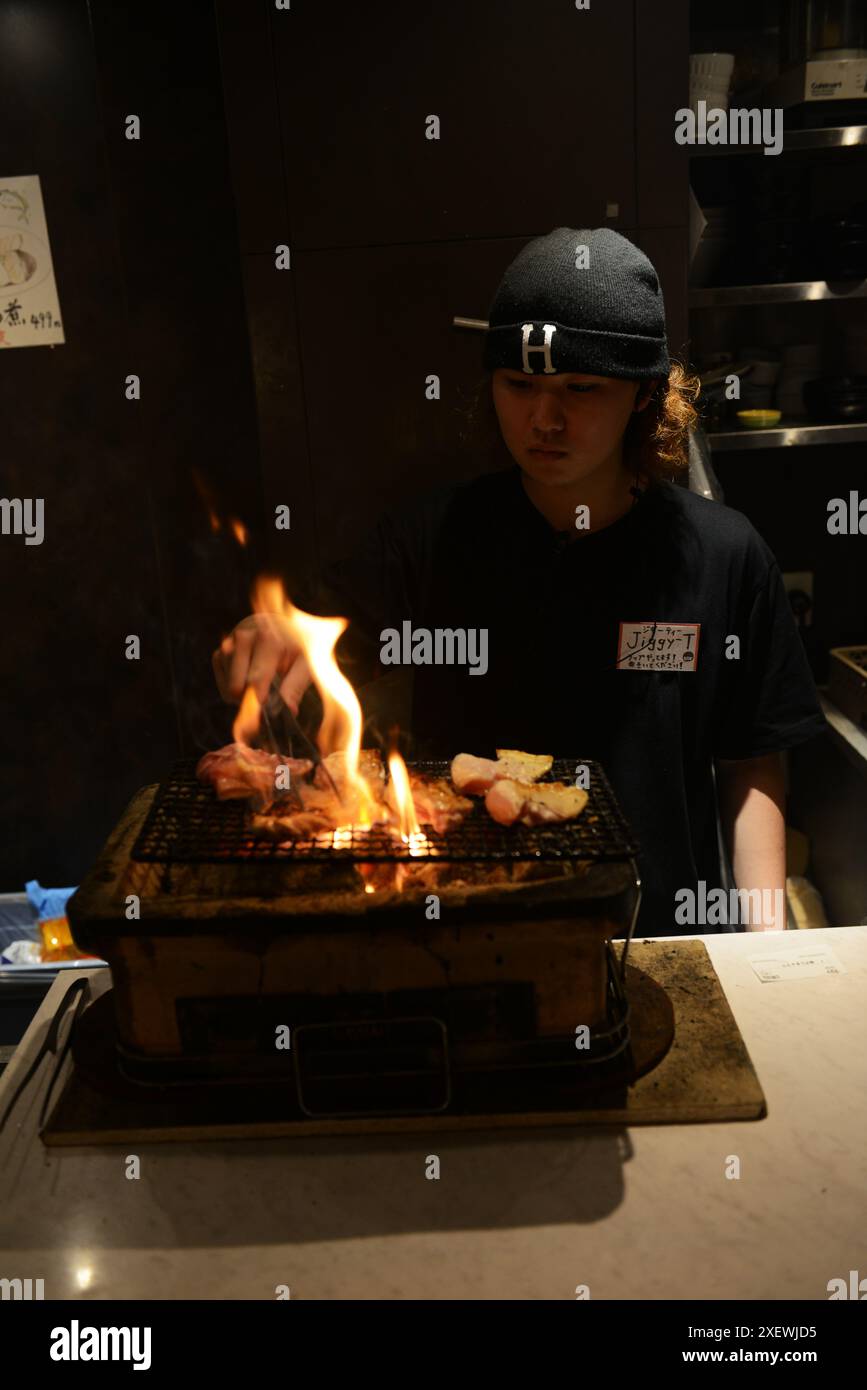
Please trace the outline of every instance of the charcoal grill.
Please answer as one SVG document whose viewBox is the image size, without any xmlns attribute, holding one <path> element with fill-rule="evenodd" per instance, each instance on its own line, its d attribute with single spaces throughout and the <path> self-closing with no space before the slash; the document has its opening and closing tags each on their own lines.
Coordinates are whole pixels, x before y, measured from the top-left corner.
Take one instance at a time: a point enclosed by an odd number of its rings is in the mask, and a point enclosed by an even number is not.
<svg viewBox="0 0 867 1390">
<path fill-rule="evenodd" d="M 277 844 L 252 837 L 244 804 L 219 801 L 195 779 L 194 763 L 179 763 L 165 783 L 138 792 L 68 907 L 75 940 L 110 963 L 117 1070 L 133 1085 L 159 1093 L 168 1086 L 286 1085 L 286 1103 L 304 1117 L 433 1114 L 466 1105 L 468 1095 L 514 1087 L 574 1089 L 628 1081 L 660 1060 L 672 1038 L 663 1028 L 636 1058 L 626 955 L 641 901 L 636 843 L 601 767 L 591 759 L 557 759 L 546 780 L 573 781 L 578 763 L 589 767 L 589 802 L 577 821 L 532 828 L 498 826 L 479 805 L 449 834 L 430 833 L 421 854 L 374 830 L 334 849 L 313 840 Z M 359 867 L 406 860 L 403 887 L 364 892 Z M 443 777 L 447 763 L 412 763 L 409 770 Z M 610 945 L 616 937 L 626 938 L 618 962 Z M 275 1046 L 280 1028 L 290 1047 Z"/>
</svg>

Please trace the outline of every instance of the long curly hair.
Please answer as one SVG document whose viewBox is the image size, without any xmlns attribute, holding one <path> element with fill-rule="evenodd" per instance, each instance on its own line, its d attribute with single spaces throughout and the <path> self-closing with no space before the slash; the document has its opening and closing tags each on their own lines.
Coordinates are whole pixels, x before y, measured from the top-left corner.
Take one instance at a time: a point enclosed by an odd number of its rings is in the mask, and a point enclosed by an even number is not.
<svg viewBox="0 0 867 1390">
<path fill-rule="evenodd" d="M 633 413 L 624 435 L 624 459 L 646 486 L 667 480 L 675 481 L 688 470 L 688 438 L 699 416 L 694 404 L 701 390 L 700 380 L 678 362 L 673 360 L 668 379 L 659 382 L 644 410 Z M 491 375 L 486 373 L 470 391 L 467 402 L 460 412 L 464 421 L 461 433 L 465 446 L 477 456 L 479 449 L 488 451 L 492 468 L 513 463 L 501 435 L 493 399 Z"/>
</svg>

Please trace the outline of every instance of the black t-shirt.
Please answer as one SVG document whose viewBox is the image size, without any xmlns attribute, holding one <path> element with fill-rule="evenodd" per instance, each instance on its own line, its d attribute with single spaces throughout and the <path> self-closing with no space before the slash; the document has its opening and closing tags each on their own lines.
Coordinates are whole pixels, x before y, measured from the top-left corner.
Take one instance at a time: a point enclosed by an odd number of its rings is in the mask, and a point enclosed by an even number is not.
<svg viewBox="0 0 867 1390">
<path fill-rule="evenodd" d="M 488 629 L 488 671 L 473 676 L 468 665 L 413 665 L 413 732 L 419 752 L 448 759 L 463 751 L 492 757 L 497 746 L 600 761 L 641 847 L 642 907 L 636 931 L 640 935 L 679 935 L 697 930 L 674 923 L 677 890 L 721 887 L 712 759 L 743 759 L 785 749 L 822 732 L 826 725 L 774 555 L 743 514 L 669 483 L 652 485 L 620 520 L 596 532 L 558 535 L 528 499 L 517 468 L 427 494 L 385 516 L 357 553 L 326 571 L 317 610 L 343 613 L 351 620 L 356 662 L 376 666 L 384 629 Z"/>
</svg>

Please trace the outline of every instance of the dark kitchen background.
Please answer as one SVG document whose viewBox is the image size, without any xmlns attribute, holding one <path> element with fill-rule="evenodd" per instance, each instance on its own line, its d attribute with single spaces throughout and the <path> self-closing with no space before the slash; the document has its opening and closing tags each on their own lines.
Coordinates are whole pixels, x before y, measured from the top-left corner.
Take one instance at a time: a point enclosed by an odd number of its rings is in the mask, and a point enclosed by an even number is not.
<svg viewBox="0 0 867 1390">
<path fill-rule="evenodd" d="M 250 579 L 267 564 L 296 586 L 323 560 L 344 551 L 387 504 L 436 481 L 471 476 L 489 465 L 467 430 L 465 408 L 481 375 L 481 334 L 452 326 L 455 316 L 482 319 L 504 268 L 527 239 L 560 226 L 615 226 L 645 249 L 662 275 L 672 348 L 700 372 L 737 361 L 751 347 L 753 404 L 772 403 L 767 378 L 852 375 L 867 338 L 864 102 L 814 118 L 863 132 L 846 147 L 805 135 L 782 155 L 676 146 L 673 113 L 690 102 L 690 52 L 734 53 L 731 98 L 749 104 L 777 74 L 797 7 L 771 3 L 688 4 L 688 0 L 592 0 L 592 18 L 567 0 L 440 1 L 433 9 L 387 0 L 337 6 L 300 0 L 279 11 L 271 0 L 26 0 L 0 0 L 0 163 L 5 174 L 40 174 L 67 343 L 3 353 L 0 495 L 45 498 L 46 538 L 42 547 L 0 537 L 4 757 L 0 890 L 79 881 L 134 790 L 163 776 L 174 759 L 226 741 L 231 717 L 214 692 L 209 652 L 246 611 Z M 750 516 L 787 573 L 812 575 L 804 638 L 818 683 L 829 680 L 829 648 L 867 642 L 864 538 L 827 535 L 827 499 L 864 487 L 867 426 L 808 432 L 794 449 L 744 435 L 710 392 L 704 421 L 725 501 Z M 811 837 L 812 873 L 834 922 L 860 921 L 867 892 L 865 758 L 837 732 L 790 757 L 791 820 Z M 830 279 L 838 294 L 773 302 L 773 285 Z M 708 225 L 691 260 L 690 187 Z M 142 400 L 124 399 L 125 377 L 141 376 Z M 441 377 L 442 400 L 424 398 L 428 374 Z M 274 529 L 277 505 L 291 507 L 291 530 Z M 141 660 L 124 659 L 127 635 L 141 637 Z M 428 114 L 440 116 L 442 139 L 424 138 Z M 124 138 L 129 114 L 141 117 L 141 140 Z M 290 248 L 291 270 L 274 267 L 280 245 Z"/>
</svg>

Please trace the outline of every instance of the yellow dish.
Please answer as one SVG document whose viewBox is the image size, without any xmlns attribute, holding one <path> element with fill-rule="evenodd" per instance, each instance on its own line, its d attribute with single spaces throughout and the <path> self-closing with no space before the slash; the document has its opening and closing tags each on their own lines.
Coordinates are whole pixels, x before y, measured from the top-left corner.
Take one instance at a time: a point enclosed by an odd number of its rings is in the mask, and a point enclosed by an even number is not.
<svg viewBox="0 0 867 1390">
<path fill-rule="evenodd" d="M 778 425 L 781 419 L 781 414 L 780 410 L 762 409 L 754 409 L 737 412 L 737 420 L 744 427 L 750 429 L 758 429 L 771 428 Z"/>
</svg>

